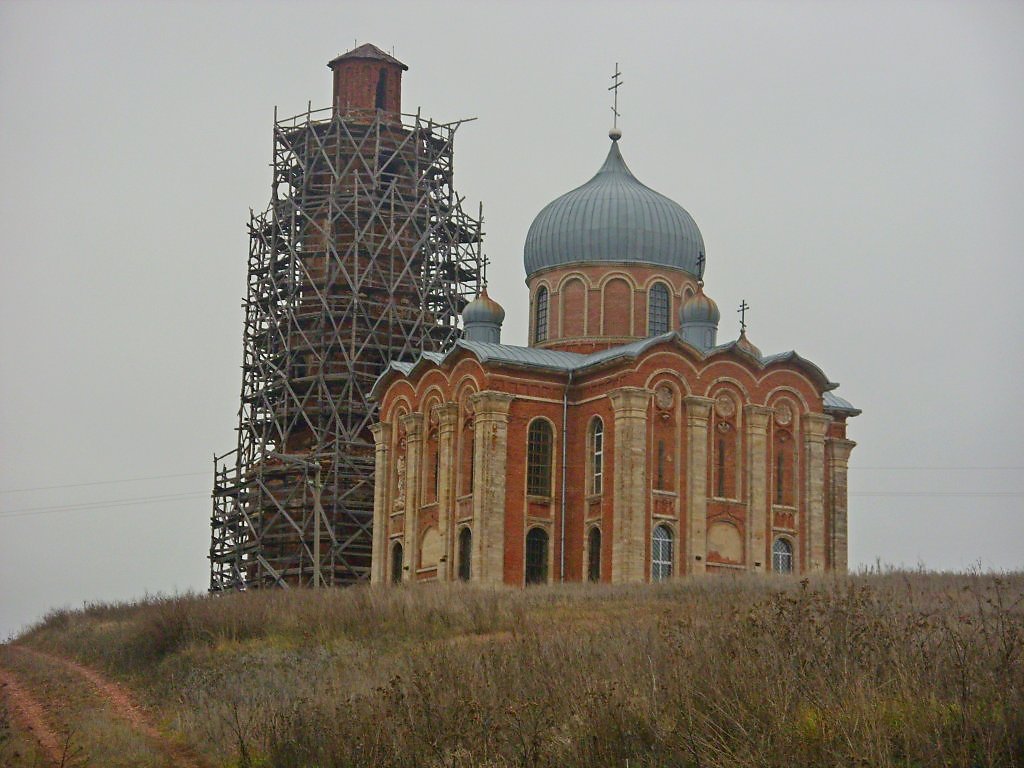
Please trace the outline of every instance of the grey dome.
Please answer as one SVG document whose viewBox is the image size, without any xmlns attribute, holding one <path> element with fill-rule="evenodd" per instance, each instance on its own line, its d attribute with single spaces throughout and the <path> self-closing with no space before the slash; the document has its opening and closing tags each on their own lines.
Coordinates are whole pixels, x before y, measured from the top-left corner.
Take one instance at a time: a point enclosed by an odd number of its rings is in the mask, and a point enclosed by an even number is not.
<svg viewBox="0 0 1024 768">
<path fill-rule="evenodd" d="M 499 304 L 488 296 L 485 286 L 479 295 L 464 308 L 461 314 L 464 323 L 489 323 L 502 324 L 505 318 L 505 311 Z"/>
<path fill-rule="evenodd" d="M 700 278 L 699 258 L 704 252 L 704 243 L 699 229 L 690 214 L 675 202 L 645 186 L 634 177 L 623 160 L 617 142 L 613 141 L 606 160 L 598 172 L 590 181 L 552 201 L 537 215 L 528 232 L 524 248 L 524 263 L 527 276 L 546 268 L 584 262 L 627 262 L 677 268 Z"/>
<path fill-rule="evenodd" d="M 681 324 L 696 322 L 711 323 L 717 325 L 720 320 L 720 311 L 714 301 L 703 293 L 703 286 L 699 283 L 697 292 L 686 299 L 681 308 L 680 313 Z"/>
</svg>

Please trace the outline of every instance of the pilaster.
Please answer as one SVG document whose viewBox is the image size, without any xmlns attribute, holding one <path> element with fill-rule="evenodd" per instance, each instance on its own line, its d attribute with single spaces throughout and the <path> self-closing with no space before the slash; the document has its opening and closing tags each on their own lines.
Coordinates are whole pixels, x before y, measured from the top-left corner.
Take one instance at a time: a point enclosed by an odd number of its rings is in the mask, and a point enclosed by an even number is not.
<svg viewBox="0 0 1024 768">
<path fill-rule="evenodd" d="M 851 452 L 856 445 L 854 441 L 841 438 L 827 438 L 826 449 L 829 460 L 830 474 L 830 519 L 831 523 L 830 540 L 830 562 L 833 570 L 839 573 L 846 573 L 848 569 L 848 463 Z"/>
<path fill-rule="evenodd" d="M 804 502 L 803 506 L 806 511 L 806 534 L 807 572 L 819 572 L 824 570 L 826 562 L 827 533 L 825 529 L 825 495 L 824 491 L 825 471 L 825 436 L 832 419 L 827 415 L 815 413 L 805 413 L 801 419 L 805 473 Z"/>
<path fill-rule="evenodd" d="M 389 517 L 391 509 L 390 491 L 391 487 L 390 448 L 393 429 L 391 425 L 381 422 L 370 427 L 375 443 L 375 466 L 374 503 L 372 537 L 371 584 L 380 584 L 386 582 L 387 566 L 388 562 L 387 539 L 389 531 Z"/>
<path fill-rule="evenodd" d="M 419 516 L 420 488 L 422 480 L 423 416 L 419 413 L 411 413 L 401 417 L 400 421 L 405 434 L 406 444 L 406 461 L 404 543 L 405 564 L 403 572 L 403 581 L 413 579 L 419 564 Z"/>
<path fill-rule="evenodd" d="M 452 576 L 453 554 L 453 533 L 450 529 L 454 513 L 455 483 L 456 462 L 454 452 L 456 426 L 458 421 L 458 405 L 450 402 L 437 406 L 439 459 L 438 466 L 438 529 L 442 542 L 443 561 L 438 563 L 437 580 L 448 581 Z"/>
<path fill-rule="evenodd" d="M 747 568 L 760 573 L 767 569 L 768 552 L 766 543 L 770 526 L 769 502 L 770 496 L 768 467 L 768 424 L 772 409 L 757 405 L 745 405 L 744 410 L 744 422 L 746 426 L 746 454 L 745 458 L 748 516 Z"/>
<path fill-rule="evenodd" d="M 686 485 L 687 489 L 686 510 L 687 529 L 685 570 L 681 568 L 680 572 L 699 574 L 706 572 L 707 525 L 708 429 L 711 410 L 714 401 L 709 398 L 691 395 L 684 398 L 687 436 L 687 452 Z"/>
<path fill-rule="evenodd" d="M 504 572 L 507 455 L 508 451 L 508 412 L 514 396 L 502 392 L 486 390 L 472 395 L 470 399 L 474 410 L 473 547 L 472 580 L 495 584 L 503 584 Z"/>
<path fill-rule="evenodd" d="M 646 580 L 646 500 L 647 484 L 646 471 L 647 457 L 646 453 L 648 410 L 651 392 L 643 388 L 623 387 L 609 393 L 614 413 L 614 425 L 613 442 L 614 446 L 613 501 L 614 519 L 612 549 L 612 570 L 611 579 L 613 583 L 642 582 Z"/>
</svg>

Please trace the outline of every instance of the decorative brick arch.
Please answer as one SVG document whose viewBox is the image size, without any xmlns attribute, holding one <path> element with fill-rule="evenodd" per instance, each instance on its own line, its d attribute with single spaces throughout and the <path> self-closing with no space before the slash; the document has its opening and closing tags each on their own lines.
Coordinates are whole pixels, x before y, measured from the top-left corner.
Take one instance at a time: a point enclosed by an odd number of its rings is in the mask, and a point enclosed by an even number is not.
<svg viewBox="0 0 1024 768">
<path fill-rule="evenodd" d="M 559 338 L 579 338 L 587 335 L 587 321 L 589 288 L 583 275 L 575 273 L 566 277 L 559 286 L 559 319 L 560 323 Z"/>
<path fill-rule="evenodd" d="M 625 337 L 634 335 L 633 323 L 634 285 L 624 275 L 613 275 L 602 282 L 602 335 Z"/>
</svg>

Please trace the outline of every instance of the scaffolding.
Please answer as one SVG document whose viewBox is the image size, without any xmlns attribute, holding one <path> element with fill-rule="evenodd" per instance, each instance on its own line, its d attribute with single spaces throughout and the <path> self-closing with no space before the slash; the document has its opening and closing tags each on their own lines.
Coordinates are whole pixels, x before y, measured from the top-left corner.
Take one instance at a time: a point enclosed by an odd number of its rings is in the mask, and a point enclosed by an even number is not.
<svg viewBox="0 0 1024 768">
<path fill-rule="evenodd" d="M 371 559 L 374 456 L 370 429 L 375 408 L 367 399 L 371 386 L 390 360 L 411 360 L 423 351 L 442 351 L 458 337 L 459 312 L 480 291 L 482 216 L 468 216 L 453 186 L 453 139 L 461 121 L 439 124 L 416 115 L 399 115 L 378 110 L 322 110 L 274 121 L 272 201 L 263 213 L 250 215 L 250 240 L 244 320 L 241 401 L 235 450 L 214 458 L 210 591 L 282 586 L 342 585 L 368 579 Z"/>
</svg>

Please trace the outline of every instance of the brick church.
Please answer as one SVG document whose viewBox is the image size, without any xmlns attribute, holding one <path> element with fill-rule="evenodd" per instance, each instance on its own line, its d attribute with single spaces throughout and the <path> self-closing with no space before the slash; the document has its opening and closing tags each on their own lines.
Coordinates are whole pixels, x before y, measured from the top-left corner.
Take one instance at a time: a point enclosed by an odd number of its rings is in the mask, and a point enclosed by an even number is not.
<svg viewBox="0 0 1024 768">
<path fill-rule="evenodd" d="M 847 569 L 847 465 L 854 442 L 846 438 L 846 420 L 860 412 L 832 392 L 837 387 L 818 366 L 792 351 L 765 355 L 745 335 L 721 344 L 717 337 L 720 311 L 703 288 L 705 245 L 695 221 L 681 206 L 644 185 L 631 173 L 619 149 L 620 131 L 612 130 L 608 155 L 593 179 L 551 202 L 537 215 L 525 239 L 524 262 L 530 299 L 529 346 L 502 343 L 503 309 L 484 291 L 462 311 L 464 336 L 444 353 L 425 353 L 416 362 L 392 362 L 371 391 L 379 406 L 379 422 L 374 427 L 376 475 L 372 553 L 372 582 L 465 580 L 493 584 L 522 585 L 563 581 L 648 582 L 697 574 L 741 571 L 805 573 Z"/>
</svg>

